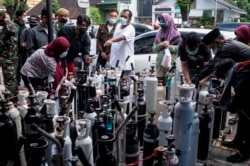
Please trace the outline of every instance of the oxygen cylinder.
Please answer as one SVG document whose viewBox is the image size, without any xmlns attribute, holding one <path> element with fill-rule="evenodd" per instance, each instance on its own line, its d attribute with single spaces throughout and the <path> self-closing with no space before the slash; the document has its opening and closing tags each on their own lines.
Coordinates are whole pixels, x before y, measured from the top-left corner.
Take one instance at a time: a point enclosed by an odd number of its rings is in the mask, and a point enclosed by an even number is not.
<svg viewBox="0 0 250 166">
<path fill-rule="evenodd" d="M 158 127 L 154 124 L 154 118 L 155 112 L 149 112 L 151 116 L 149 119 L 149 123 L 144 130 L 143 139 L 144 140 L 143 145 L 143 158 L 145 158 L 149 156 L 154 153 L 154 149 L 158 146 L 159 142 L 159 131 Z M 150 158 L 150 159 L 143 161 L 143 166 L 152 166 L 154 162 L 154 158 Z"/>
<path fill-rule="evenodd" d="M 88 91 L 88 87 L 86 83 L 84 84 L 80 84 L 77 86 L 78 92 L 78 119 L 83 117 L 84 113 L 87 103 L 87 99 L 89 98 Z"/>
<path fill-rule="evenodd" d="M 190 160 L 189 160 L 187 165 L 194 166 L 196 165 L 197 159 L 198 144 L 198 140 L 200 131 L 199 126 L 199 122 L 198 113 L 195 113 L 194 117 L 193 118 L 191 132 L 191 141 L 190 143 L 191 147 L 190 156 Z M 194 156 L 196 157 L 193 157 Z"/>
<path fill-rule="evenodd" d="M 159 146 L 163 146 L 163 147 L 167 145 L 167 141 L 166 139 L 169 134 L 171 134 L 172 128 L 172 123 L 173 121 L 170 115 L 169 111 L 171 111 L 171 107 L 170 109 L 171 104 L 170 101 L 164 100 L 162 101 L 161 101 L 158 103 L 162 106 L 162 110 L 161 114 L 158 119 L 158 123 L 157 125 L 159 129 Z"/>
<path fill-rule="evenodd" d="M 37 107 L 35 105 L 35 100 L 36 96 L 35 95 L 31 95 L 28 97 L 30 101 L 30 105 L 28 108 L 27 114 L 25 115 L 24 122 L 24 127 L 26 139 L 27 151 L 26 150 L 27 159 L 28 166 L 31 161 L 32 164 L 33 160 L 32 155 L 34 154 L 31 154 L 31 144 L 35 142 L 39 139 L 41 139 L 41 135 L 36 131 L 32 130 L 31 127 L 32 123 L 36 124 L 37 126 L 41 127 L 42 123 L 42 118 L 41 114 L 37 111 Z"/>
<path fill-rule="evenodd" d="M 146 124 L 146 116 L 147 118 L 146 109 L 146 102 L 144 100 L 144 91 L 143 89 L 139 89 L 137 90 L 138 94 L 137 96 L 138 96 L 137 102 L 138 106 L 137 117 L 138 125 L 137 134 L 139 139 L 140 145 L 141 146 L 143 146 L 143 134 Z"/>
<path fill-rule="evenodd" d="M 95 111 L 97 101 L 91 98 L 88 98 L 87 101 L 86 109 L 84 115 L 85 118 L 90 120 L 91 124 L 91 128 L 92 128 L 95 120 L 96 115 L 97 115 Z M 92 136 L 92 131 L 90 131 L 90 136 Z"/>
<path fill-rule="evenodd" d="M 117 166 L 116 161 L 116 159 L 112 153 L 113 151 L 113 144 L 115 140 L 115 137 L 112 135 L 102 135 L 99 140 L 98 138 L 99 150 L 99 156 L 97 158 L 96 162 L 96 166 L 101 166 L 105 165 L 110 166 Z"/>
<path fill-rule="evenodd" d="M 29 92 L 24 90 L 20 90 L 18 93 L 18 108 L 20 112 L 21 117 L 24 118 L 27 112 L 28 107 L 27 100 L 29 93 Z"/>
<path fill-rule="evenodd" d="M 54 116 L 56 116 L 58 115 L 58 111 L 56 109 L 56 102 L 53 100 L 49 99 L 45 99 L 44 102 L 46 110 L 45 111 L 46 114 L 43 117 L 43 126 L 44 130 L 52 136 L 54 136 L 53 131 L 54 133 L 54 127 L 53 120 Z M 46 159 L 46 163 L 47 161 L 48 166 L 52 166 L 52 161 L 51 163 L 52 158 L 52 154 L 51 150 L 52 146 L 52 142 L 49 140 L 45 138 L 48 143 L 47 147 L 45 151 Z"/>
<path fill-rule="evenodd" d="M 71 118 L 62 116 L 58 116 L 53 119 L 54 121 L 54 132 L 55 138 L 57 138 L 61 144 L 62 148 L 63 148 L 64 166 L 71 166 L 70 159 L 72 155 L 72 153 L 71 148 L 72 144 L 71 140 L 69 136 L 69 127 L 70 119 Z M 58 152 L 57 147 L 54 143 L 52 146 L 52 160 L 55 164 L 57 162 L 55 157 L 58 156 Z"/>
<path fill-rule="evenodd" d="M 219 104 L 219 101 L 215 99 L 213 100 L 214 112 L 214 118 L 213 133 L 212 138 L 215 139 L 219 138 L 221 128 L 220 124 L 221 125 L 222 114 L 222 110 Z"/>
<path fill-rule="evenodd" d="M 193 118 L 194 116 L 194 109 L 191 103 L 192 98 L 194 89 L 195 89 L 195 85 L 191 84 L 191 85 L 184 84 L 182 85 L 178 85 L 179 90 L 179 94 L 178 103 L 175 105 L 174 110 L 174 124 L 173 133 L 175 137 L 175 140 L 176 150 L 180 151 L 179 160 L 179 166 L 186 166 L 186 165 L 190 159 L 189 152 L 190 154 L 191 131 Z"/>
<path fill-rule="evenodd" d="M 9 114 L 11 119 L 15 122 L 17 134 L 17 139 L 20 139 L 18 138 L 23 137 L 22 125 L 20 113 L 17 109 L 16 107 L 15 109 L 13 102 L 9 102 L 11 101 L 7 102 L 5 106 L 7 111 L 8 111 Z M 21 166 L 26 166 L 26 161 L 25 157 L 24 148 L 21 148 L 20 153 L 19 151 L 20 162 Z"/>
<path fill-rule="evenodd" d="M 76 120 L 76 127 L 78 136 L 75 143 L 77 148 L 77 146 L 81 147 L 90 164 L 93 165 L 94 165 L 93 156 L 93 151 L 92 140 L 89 134 L 91 127 L 91 121 L 88 119 L 79 119 L 81 120 Z"/>
<path fill-rule="evenodd" d="M 7 165 L 8 160 L 12 157 L 12 153 L 13 153 L 17 144 L 17 135 L 16 126 L 14 122 L 6 113 L 7 109 L 6 111 L 5 105 L 8 101 L 4 99 L 1 99 L 0 102 L 1 107 L 0 116 L 0 131 L 1 135 L 0 140 L 0 161 L 0 165 L 3 166 Z"/>
<path fill-rule="evenodd" d="M 157 153 L 154 160 L 153 166 L 167 166 L 167 159 L 165 155 L 164 156 L 164 151 L 163 147 L 159 146 L 161 147 L 159 147 L 154 150 L 158 152 Z"/>
<path fill-rule="evenodd" d="M 203 160 L 205 160 L 207 158 L 209 147 L 209 137 L 210 129 L 209 124 L 211 120 L 211 119 L 208 112 L 207 111 L 207 104 L 204 109 L 203 114 L 202 112 L 199 118 L 200 122 L 200 131 L 198 145 L 198 159 Z"/>
<path fill-rule="evenodd" d="M 203 105 L 209 104 L 207 98 L 207 97 L 209 94 L 207 90 L 202 89 L 199 93 L 198 98 L 198 102 L 197 111 L 195 111 L 199 114 L 197 115 L 201 115 L 203 107 L 205 106 Z"/>
<path fill-rule="evenodd" d="M 150 111 L 154 111 L 156 110 L 156 106 L 157 92 L 157 87 L 158 81 L 154 74 L 153 76 L 152 73 L 150 76 L 145 78 L 146 82 L 146 97 L 145 102 L 147 103 L 146 108 L 147 113 L 152 112 Z"/>
<path fill-rule="evenodd" d="M 139 150 L 139 141 L 137 136 L 136 138 L 136 128 L 135 124 L 133 120 L 129 121 L 126 127 L 126 160 L 126 164 L 130 164 L 135 162 L 139 160 L 140 151 Z M 138 164 L 134 165 L 137 166 L 138 166 Z"/>
<path fill-rule="evenodd" d="M 31 166 L 35 165 L 40 166 L 47 166 L 45 159 L 45 151 L 48 145 L 48 142 L 47 141 L 43 139 L 40 139 L 30 144 L 30 156 L 32 159 L 29 165 Z"/>
<path fill-rule="evenodd" d="M 98 155 L 99 155 L 99 151 L 98 148 L 99 150 L 98 140 L 100 137 L 101 136 L 105 134 L 106 130 L 103 119 L 100 115 L 101 111 L 100 109 L 97 109 L 97 115 L 95 119 L 95 122 L 92 129 L 92 134 L 93 148 L 93 152 L 94 160 L 95 162 Z"/>
<path fill-rule="evenodd" d="M 128 101 L 129 99 L 130 90 L 128 85 L 127 80 L 126 78 L 121 78 L 120 82 L 119 91 L 120 92 L 119 97 L 122 101 Z"/>
</svg>

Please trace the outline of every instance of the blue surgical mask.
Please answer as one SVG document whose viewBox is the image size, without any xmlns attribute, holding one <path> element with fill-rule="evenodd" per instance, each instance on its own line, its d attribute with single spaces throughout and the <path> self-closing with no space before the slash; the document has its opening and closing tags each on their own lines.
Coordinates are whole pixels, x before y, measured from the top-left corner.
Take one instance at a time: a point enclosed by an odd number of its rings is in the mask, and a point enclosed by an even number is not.
<svg viewBox="0 0 250 166">
<path fill-rule="evenodd" d="M 191 56 L 193 56 L 197 54 L 198 52 L 198 50 L 196 50 L 190 51 L 186 49 L 187 53 Z"/>
<path fill-rule="evenodd" d="M 120 21 L 121 25 L 125 26 L 126 24 L 127 26 L 127 21 L 124 17 L 120 17 Z"/>
<path fill-rule="evenodd" d="M 65 58 L 66 57 L 68 52 L 66 51 L 64 52 L 61 54 L 60 53 L 60 58 Z"/>
<path fill-rule="evenodd" d="M 113 25 L 114 24 L 116 23 L 116 19 L 109 18 L 108 20 L 109 24 Z"/>
</svg>

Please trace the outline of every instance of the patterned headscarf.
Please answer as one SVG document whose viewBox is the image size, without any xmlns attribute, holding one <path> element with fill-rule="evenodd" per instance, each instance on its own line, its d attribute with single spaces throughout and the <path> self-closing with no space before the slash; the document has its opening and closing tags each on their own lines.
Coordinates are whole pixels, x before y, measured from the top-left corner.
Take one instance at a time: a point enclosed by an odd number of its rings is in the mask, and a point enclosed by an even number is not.
<svg viewBox="0 0 250 166">
<path fill-rule="evenodd" d="M 173 18 L 167 13 L 162 13 L 158 18 L 159 21 L 163 23 L 167 23 L 168 24 L 168 28 L 166 30 L 160 29 L 157 33 L 155 39 L 155 44 L 158 44 L 162 42 L 163 41 L 170 41 L 168 42 L 172 45 L 178 45 L 182 42 L 182 38 L 180 33 L 177 29 L 174 22 Z"/>
<path fill-rule="evenodd" d="M 236 34 L 238 38 L 237 40 L 248 45 L 250 44 L 250 27 L 249 27 L 246 25 L 241 25 L 235 29 L 235 34 Z"/>
<path fill-rule="evenodd" d="M 67 50 L 70 46 L 69 42 L 68 41 L 65 37 L 59 37 L 57 38 L 48 44 L 45 49 L 45 52 L 48 56 L 53 57 L 55 58 L 57 62 L 59 62 L 61 58 L 60 59 L 60 54 L 61 54 Z"/>
</svg>

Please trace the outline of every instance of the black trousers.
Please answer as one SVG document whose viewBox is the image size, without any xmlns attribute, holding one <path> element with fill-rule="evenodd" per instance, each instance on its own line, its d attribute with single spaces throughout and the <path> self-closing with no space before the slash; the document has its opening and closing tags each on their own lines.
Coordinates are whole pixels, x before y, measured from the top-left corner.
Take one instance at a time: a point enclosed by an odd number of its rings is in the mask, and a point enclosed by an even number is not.
<svg viewBox="0 0 250 166">
<path fill-rule="evenodd" d="M 31 88 L 29 84 L 30 82 L 31 84 L 31 85 L 35 90 L 36 88 L 37 87 L 46 87 L 46 83 L 45 83 L 47 79 L 48 78 L 42 78 L 44 79 L 39 78 L 35 78 L 29 77 L 22 75 L 22 77 L 24 84 L 28 89 L 31 93 Z"/>
</svg>

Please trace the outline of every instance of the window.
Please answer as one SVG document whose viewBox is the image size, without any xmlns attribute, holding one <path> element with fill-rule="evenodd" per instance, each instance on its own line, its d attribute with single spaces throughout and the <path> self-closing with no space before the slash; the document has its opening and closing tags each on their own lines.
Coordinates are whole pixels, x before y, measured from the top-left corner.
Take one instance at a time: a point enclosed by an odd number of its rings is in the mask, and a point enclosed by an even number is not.
<svg viewBox="0 0 250 166">
<path fill-rule="evenodd" d="M 134 51 L 135 55 L 137 54 L 150 53 L 154 53 L 153 49 L 152 48 L 154 43 L 155 37 L 156 36 L 147 36 L 149 37 L 142 38 L 135 41 L 134 46 Z"/>
</svg>

